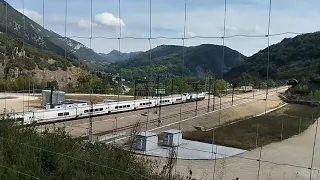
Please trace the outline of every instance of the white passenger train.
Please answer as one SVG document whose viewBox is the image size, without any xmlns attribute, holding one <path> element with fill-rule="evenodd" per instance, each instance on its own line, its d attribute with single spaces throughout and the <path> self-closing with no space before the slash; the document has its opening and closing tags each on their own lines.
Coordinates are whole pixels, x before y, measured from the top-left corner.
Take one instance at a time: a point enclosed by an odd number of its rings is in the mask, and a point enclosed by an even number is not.
<svg viewBox="0 0 320 180">
<path fill-rule="evenodd" d="M 151 108 L 157 106 L 162 106 L 183 103 L 183 102 L 196 101 L 205 99 L 204 93 L 193 93 L 191 94 L 185 93 L 181 95 L 175 95 L 158 98 L 154 98 L 135 100 L 130 101 L 110 102 L 104 102 L 91 105 L 92 104 L 84 103 L 67 104 L 57 105 L 50 109 L 37 110 L 24 112 L 20 113 L 16 113 L 8 114 L 8 119 L 13 119 L 23 124 L 42 123 L 49 123 L 53 122 L 84 118 L 86 117 L 104 115 L 129 111 L 140 109 Z"/>
</svg>

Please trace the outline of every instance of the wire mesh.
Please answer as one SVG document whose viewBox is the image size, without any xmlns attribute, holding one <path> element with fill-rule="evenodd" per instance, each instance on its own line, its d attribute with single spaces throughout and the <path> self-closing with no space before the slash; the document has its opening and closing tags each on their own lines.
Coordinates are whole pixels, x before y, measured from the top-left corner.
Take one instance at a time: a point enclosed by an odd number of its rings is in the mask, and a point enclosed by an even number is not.
<svg viewBox="0 0 320 180">
<path fill-rule="evenodd" d="M 63 126 L 76 136 L 91 136 L 92 134 L 100 136 L 115 134 L 119 132 L 129 132 L 138 120 L 146 131 L 159 132 L 166 129 L 178 129 L 184 132 L 187 138 L 193 140 L 200 140 L 201 136 L 195 136 L 195 129 L 203 131 L 204 141 L 212 144 L 212 149 L 206 153 L 211 153 L 211 161 L 205 162 L 208 177 L 216 179 L 223 178 L 233 178 L 237 176 L 242 178 L 259 179 L 266 178 L 275 179 L 290 179 L 306 175 L 300 175 L 309 172 L 309 179 L 318 179 L 319 164 L 316 151 L 317 143 L 317 122 L 314 128 L 315 115 L 310 118 L 288 115 L 280 115 L 269 110 L 279 106 L 279 100 L 276 95 L 280 88 L 272 88 L 266 83 L 266 89 L 242 94 L 235 94 L 233 89 L 230 95 L 227 83 L 225 89 L 216 91 L 216 81 L 223 78 L 226 57 L 225 49 L 236 38 L 255 39 L 266 39 L 267 43 L 268 64 L 266 71 L 266 80 L 269 81 L 270 45 L 270 38 L 279 36 L 304 34 L 297 32 L 277 32 L 271 33 L 272 1 L 268 0 L 268 29 L 266 34 L 233 34 L 227 32 L 228 12 L 228 1 L 224 0 L 223 23 L 223 34 L 216 36 L 188 35 L 188 3 L 194 3 L 186 0 L 179 4 L 184 5 L 183 22 L 183 32 L 181 37 L 167 37 L 153 34 L 152 20 L 153 0 L 145 3 L 149 11 L 149 34 L 145 37 L 134 37 L 122 34 L 122 28 L 121 15 L 126 13 L 121 11 L 121 7 L 126 3 L 118 0 L 118 36 L 113 37 L 103 36 L 95 36 L 93 28 L 94 23 L 93 12 L 94 1 L 90 0 L 90 36 L 67 35 L 67 28 L 69 11 L 68 0 L 65 0 L 64 19 L 64 59 L 68 57 L 68 42 L 70 38 L 83 42 L 88 39 L 89 48 L 92 49 L 94 42 L 102 41 L 114 44 L 113 48 L 121 52 L 129 46 L 138 42 L 149 48 L 148 60 L 151 66 L 158 65 L 153 60 L 152 49 L 164 39 L 171 44 L 182 45 L 180 79 L 185 80 L 186 76 L 184 66 L 186 62 L 186 46 L 193 45 L 191 41 L 196 39 L 222 45 L 222 55 L 221 71 L 216 78 L 208 74 L 205 80 L 198 78 L 197 82 L 189 82 L 187 86 L 194 87 L 198 96 L 199 90 L 210 92 L 206 100 L 167 106 L 160 105 L 157 107 L 122 113 L 117 110 L 116 114 L 99 117 L 91 117 L 87 119 L 42 125 L 41 130 Z M 306 130 L 309 126 L 314 132 L 313 141 L 303 145 L 311 150 L 310 162 L 303 161 L 300 157 L 284 160 L 280 158 L 278 154 L 268 154 L 270 146 L 264 146 L 271 143 L 265 139 L 270 137 L 272 141 L 280 142 Z M 15 112 L 19 109 L 23 112 L 31 110 L 33 105 L 31 91 L 35 97 L 44 88 L 39 82 L 51 82 L 53 78 L 29 77 L 22 84 L 22 89 L 11 89 L 5 82 L 4 91 L 4 108 L 4 114 L 14 106 L 7 99 L 11 94 L 22 93 L 22 108 L 15 108 Z M 151 100 L 150 95 L 154 94 L 154 89 L 167 89 L 172 99 L 174 94 L 181 94 L 182 92 L 175 84 L 176 78 L 156 76 L 152 70 L 144 74 L 149 77 L 153 87 L 149 88 L 149 83 L 143 83 L 147 87 L 134 87 L 134 99 L 146 97 Z M 122 83 L 121 75 L 114 91 L 101 88 L 93 89 L 91 84 L 86 88 L 70 88 L 66 85 L 64 89 L 67 93 L 88 93 L 90 104 L 94 101 L 93 96 L 97 94 L 114 93 L 118 102 L 120 102 Z M 242 144 L 234 144 L 226 139 L 223 129 L 228 128 L 232 132 L 238 123 L 244 123 L 250 117 L 256 118 L 252 125 L 244 124 L 244 129 L 252 134 L 244 138 Z M 252 154 L 247 155 L 246 153 L 229 158 L 216 159 L 219 154 L 217 143 L 230 145 L 250 149 L 254 149 Z M 271 138 L 265 128 L 268 124 L 259 121 L 259 117 L 267 117 L 271 121 L 277 121 L 273 126 L 275 127 Z M 47 1 L 42 0 L 42 27 L 45 28 L 45 10 Z M 61 80 L 68 84 L 70 75 L 68 67 Z M 8 8 L 6 2 L 6 34 L 8 34 Z M 1 167 L 10 169 L 32 178 L 37 178 L 0 164 Z M 61 36 L 42 37 L 42 39 L 61 39 Z M 186 165 L 178 163 L 176 171 L 180 171 Z M 24 0 L 22 0 L 22 14 L 25 15 Z M 25 27 L 25 18 L 24 16 L 23 35 L 26 36 Z M 52 151 L 56 156 L 66 156 Z M 241 168 L 237 167 L 237 163 L 246 166 Z M 123 137 L 116 140 L 120 141 L 129 137 Z M 141 114 L 147 111 L 145 119 Z M 177 148 L 177 153 L 185 147 Z M 122 58 L 119 52 L 118 61 Z M 132 81 L 137 81 L 132 75 Z M 157 96 L 161 102 L 162 96 Z M 239 135 L 236 131 L 233 136 Z M 82 160 L 70 157 L 77 161 Z M 300 151 L 294 155 L 299 156 Z M 42 43 L 42 51 L 45 43 Z M 63 110 L 67 113 L 67 107 Z M 117 141 L 113 138 L 113 144 Z M 25 43 L 23 38 L 23 49 Z M 204 151 L 198 149 L 194 151 Z M 301 163 L 296 162 L 301 159 Z M 223 156 L 227 155 L 219 153 Z"/>
</svg>

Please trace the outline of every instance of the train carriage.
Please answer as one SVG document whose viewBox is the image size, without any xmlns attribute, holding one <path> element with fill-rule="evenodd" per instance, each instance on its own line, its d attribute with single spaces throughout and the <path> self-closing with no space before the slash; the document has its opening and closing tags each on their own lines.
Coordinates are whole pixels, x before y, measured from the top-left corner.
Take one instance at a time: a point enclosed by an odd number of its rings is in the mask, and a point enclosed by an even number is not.
<svg viewBox="0 0 320 180">
<path fill-rule="evenodd" d="M 112 113 L 118 113 L 123 112 L 140 109 L 150 108 L 158 106 L 162 106 L 176 104 L 191 101 L 196 101 L 205 99 L 203 93 L 195 93 L 191 94 L 185 93 L 181 95 L 174 95 L 162 97 L 146 99 L 134 100 L 130 101 L 110 102 L 103 102 L 96 104 L 90 105 L 86 103 L 64 104 L 57 105 L 52 108 L 40 110 L 29 111 L 21 113 L 16 113 L 10 114 L 7 116 L 11 119 L 14 119 L 24 124 L 39 123 L 48 123 L 73 119 L 91 117 L 89 116 L 106 115 Z"/>
<path fill-rule="evenodd" d="M 134 101 L 135 105 L 135 109 L 142 109 L 147 108 L 154 107 L 156 103 L 156 100 L 154 99 L 143 99 L 141 100 L 136 100 Z"/>
</svg>

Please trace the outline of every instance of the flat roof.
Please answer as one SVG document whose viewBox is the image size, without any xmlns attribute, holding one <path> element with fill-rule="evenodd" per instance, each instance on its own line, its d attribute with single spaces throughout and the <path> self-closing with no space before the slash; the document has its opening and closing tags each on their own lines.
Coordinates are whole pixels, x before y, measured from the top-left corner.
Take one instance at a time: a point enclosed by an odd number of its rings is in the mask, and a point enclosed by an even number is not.
<svg viewBox="0 0 320 180">
<path fill-rule="evenodd" d="M 182 131 L 174 129 L 170 129 L 170 130 L 163 131 L 163 133 L 173 134 L 182 133 Z"/>
<path fill-rule="evenodd" d="M 228 157 L 237 156 L 243 157 L 241 154 L 247 151 L 246 150 L 234 148 L 223 146 L 212 144 L 193 141 L 182 139 L 181 145 L 177 147 L 177 158 L 179 159 L 194 160 L 206 160 L 219 159 Z M 162 157 L 167 158 L 170 150 L 170 148 L 162 146 L 157 146 L 159 147 L 152 150 L 146 151 L 140 151 L 136 150 L 135 152 L 143 155 L 158 157 Z"/>
<path fill-rule="evenodd" d="M 157 133 L 147 131 L 145 132 L 141 132 L 138 134 L 139 136 L 148 137 L 157 136 Z"/>
</svg>

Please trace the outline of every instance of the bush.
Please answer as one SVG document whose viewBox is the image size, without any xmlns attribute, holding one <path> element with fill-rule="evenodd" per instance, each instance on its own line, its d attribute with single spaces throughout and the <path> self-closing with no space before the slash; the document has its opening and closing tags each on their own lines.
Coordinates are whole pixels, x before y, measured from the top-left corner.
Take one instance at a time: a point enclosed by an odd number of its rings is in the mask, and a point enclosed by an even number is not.
<svg viewBox="0 0 320 180">
<path fill-rule="evenodd" d="M 57 67 L 53 65 L 52 65 L 47 68 L 51 71 L 55 71 L 58 70 L 58 67 Z"/>
<path fill-rule="evenodd" d="M 157 166 L 154 161 L 149 160 L 145 158 L 138 157 L 129 152 L 124 150 L 120 147 L 109 145 L 102 143 L 93 144 L 84 142 L 73 138 L 62 128 L 53 129 L 53 132 L 46 131 L 38 135 L 36 127 L 25 127 L 21 129 L 12 126 L 12 122 L 2 120 L 0 124 L 0 131 L 1 141 L 0 152 L 1 166 L 6 167 L 0 169 L 0 179 L 33 179 L 28 176 L 36 177 L 40 179 L 45 179 L 52 180 L 56 179 L 63 180 L 75 179 L 79 180 L 96 179 L 116 179 L 143 180 L 152 179 L 157 180 L 164 179 L 170 179 L 165 173 L 161 174 L 157 173 Z M 171 180 L 183 179 L 176 177 L 171 177 Z M 20 171 L 12 171 L 7 169 L 15 169 Z"/>
</svg>

